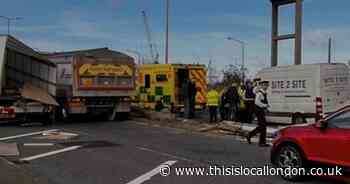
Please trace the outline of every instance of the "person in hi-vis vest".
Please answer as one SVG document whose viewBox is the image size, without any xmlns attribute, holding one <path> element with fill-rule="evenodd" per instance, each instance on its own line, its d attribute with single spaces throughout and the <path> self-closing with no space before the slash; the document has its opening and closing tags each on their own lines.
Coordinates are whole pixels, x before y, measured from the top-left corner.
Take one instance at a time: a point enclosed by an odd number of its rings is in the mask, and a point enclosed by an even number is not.
<svg viewBox="0 0 350 184">
<path fill-rule="evenodd" d="M 210 123 L 217 122 L 217 112 L 219 104 L 219 94 L 215 89 L 211 88 L 209 92 L 207 94 L 207 105 L 209 109 L 210 121 Z"/>
</svg>

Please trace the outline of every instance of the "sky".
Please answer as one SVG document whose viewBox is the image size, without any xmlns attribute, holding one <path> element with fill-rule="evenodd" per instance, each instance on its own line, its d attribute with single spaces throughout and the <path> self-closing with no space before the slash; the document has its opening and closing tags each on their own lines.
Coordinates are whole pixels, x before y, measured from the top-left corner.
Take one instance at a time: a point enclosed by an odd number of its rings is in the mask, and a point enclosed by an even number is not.
<svg viewBox="0 0 350 184">
<path fill-rule="evenodd" d="M 15 0 L 4 1 L 0 7 L 0 16 L 19 17 L 23 19 L 12 21 L 10 33 L 31 47 L 43 51 L 64 51 L 104 47 L 108 47 L 114 50 L 125 52 L 137 58 L 132 52 L 137 51 L 145 57 L 149 57 L 145 28 L 141 14 L 142 9 L 147 12 L 153 41 L 157 46 L 160 56 L 160 62 L 164 62 L 165 28 L 165 0 L 49 0 Z M 251 75 L 262 67 L 268 67 L 270 63 L 271 5 L 269 0 L 222 0 L 218 1 L 198 0 L 170 0 L 170 39 L 169 43 L 170 63 L 198 63 L 207 64 L 211 59 L 214 66 L 219 70 L 223 69 L 229 64 L 239 65 L 241 61 L 241 49 L 240 44 L 227 40 L 228 36 L 244 41 L 246 45 L 246 66 Z M 350 40 L 350 31 L 348 21 L 350 17 L 348 10 L 350 6 L 350 1 L 346 0 L 304 0 L 303 35 L 303 63 L 327 62 L 328 52 L 328 38 L 333 37 L 334 52 L 333 59 L 340 62 L 347 62 L 350 58 L 348 51 Z M 294 6 L 283 6 L 281 10 L 280 27 L 281 33 L 292 33 L 294 28 Z M 288 65 L 293 63 L 293 49 L 294 45 L 292 41 L 282 41 L 279 47 L 279 65 Z M 7 22 L 0 18 L 0 33 L 7 34 Z"/>
</svg>

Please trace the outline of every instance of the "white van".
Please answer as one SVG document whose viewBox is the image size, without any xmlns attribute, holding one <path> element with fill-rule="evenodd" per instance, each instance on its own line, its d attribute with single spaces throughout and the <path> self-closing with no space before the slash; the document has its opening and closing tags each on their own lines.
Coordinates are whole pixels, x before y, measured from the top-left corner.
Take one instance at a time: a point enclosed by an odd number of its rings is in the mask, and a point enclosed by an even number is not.
<svg viewBox="0 0 350 184">
<path fill-rule="evenodd" d="M 263 69 L 257 73 L 256 77 L 270 82 L 270 86 L 268 90 L 268 100 L 271 107 L 266 117 L 268 122 L 275 123 L 281 123 L 286 124 L 311 122 L 323 116 L 322 115 L 330 113 L 346 105 L 349 100 L 349 71 L 348 66 L 342 63 L 329 64 L 323 63 L 325 64 L 311 64 L 288 66 L 275 67 Z"/>
</svg>

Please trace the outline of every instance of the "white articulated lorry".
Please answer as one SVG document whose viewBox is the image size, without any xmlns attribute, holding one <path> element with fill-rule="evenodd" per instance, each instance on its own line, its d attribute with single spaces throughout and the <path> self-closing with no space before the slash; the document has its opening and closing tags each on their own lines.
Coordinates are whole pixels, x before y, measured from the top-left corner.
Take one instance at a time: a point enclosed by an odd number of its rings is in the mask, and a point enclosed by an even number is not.
<svg viewBox="0 0 350 184">
<path fill-rule="evenodd" d="M 321 64 L 310 64 L 290 66 L 273 67 L 264 69 L 258 72 L 256 77 L 270 82 L 270 86 L 268 90 L 268 99 L 271 106 L 267 115 L 267 121 L 274 123 L 285 123 L 289 124 L 294 123 L 304 123 L 312 121 L 321 117 L 325 114 L 331 113 L 347 104 L 350 100 L 349 91 L 349 68 L 344 64 L 340 63 L 328 64 L 325 63 Z"/>
<path fill-rule="evenodd" d="M 0 35 L 0 123 L 17 122 L 22 123 L 39 120 L 43 123 L 48 123 L 54 119 L 54 107 L 58 105 L 54 97 L 56 93 L 56 65 L 43 57 L 38 53 L 18 40 L 11 36 L 5 35 Z"/>
</svg>

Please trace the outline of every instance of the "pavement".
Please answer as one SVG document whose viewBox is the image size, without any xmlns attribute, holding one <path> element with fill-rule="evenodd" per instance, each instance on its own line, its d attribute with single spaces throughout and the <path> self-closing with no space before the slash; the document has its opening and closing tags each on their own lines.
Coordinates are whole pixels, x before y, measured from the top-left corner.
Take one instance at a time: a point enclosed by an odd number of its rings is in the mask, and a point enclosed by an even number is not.
<svg viewBox="0 0 350 184">
<path fill-rule="evenodd" d="M 73 122 L 46 127 L 37 126 L 23 127 L 12 125 L 0 125 L 0 138 L 9 137 L 47 130 L 57 129 L 70 133 L 79 134 L 77 138 L 66 140 L 53 140 L 37 139 L 40 134 L 8 139 L 1 141 L 7 143 L 19 143 L 20 156 L 10 157 L 0 157 L 0 184 L 44 184 L 48 183 L 59 184 L 149 184 L 164 184 L 181 183 L 188 184 L 197 183 L 210 184 L 235 183 L 254 184 L 258 183 L 277 184 L 289 184 L 278 176 L 207 176 L 177 176 L 173 170 L 180 168 L 203 167 L 213 166 L 222 167 L 240 166 L 251 167 L 261 167 L 269 165 L 269 156 L 270 148 L 261 148 L 255 144 L 249 145 L 244 141 L 232 136 L 208 135 L 201 133 L 188 132 L 180 129 L 161 127 L 150 127 L 137 120 L 131 120 L 122 122 Z M 310 178 L 301 183 L 310 184 L 321 184 L 336 183 L 336 181 L 317 178 Z M 166 177 L 159 174 L 159 168 L 165 164 L 170 167 L 170 175 Z M 26 143 L 52 143 L 52 146 L 23 146 Z M 29 158 L 27 163 L 19 163 L 18 160 Z M 66 150 L 73 147 L 77 149 Z"/>
</svg>

